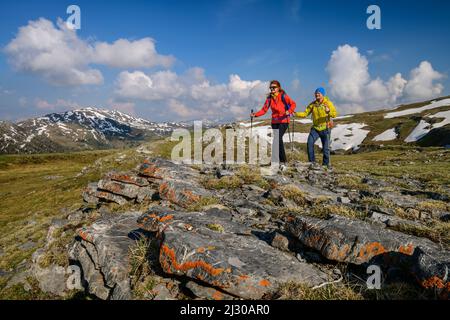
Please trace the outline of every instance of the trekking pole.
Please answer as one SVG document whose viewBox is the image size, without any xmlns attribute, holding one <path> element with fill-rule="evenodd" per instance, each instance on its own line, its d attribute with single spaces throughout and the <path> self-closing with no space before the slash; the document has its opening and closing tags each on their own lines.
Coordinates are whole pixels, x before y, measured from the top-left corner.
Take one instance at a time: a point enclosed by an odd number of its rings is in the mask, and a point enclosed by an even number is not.
<svg viewBox="0 0 450 320">
<path fill-rule="evenodd" d="M 288 130 L 288 132 L 289 140 L 292 146 L 291 132 L 290 134 L 289 123 L 287 128 Z"/>
<path fill-rule="evenodd" d="M 294 150 L 294 144 L 295 138 L 294 134 L 295 130 L 294 131 L 295 127 L 295 122 L 294 117 L 291 117 L 292 121 L 292 141 L 291 152 L 295 151 Z"/>
</svg>

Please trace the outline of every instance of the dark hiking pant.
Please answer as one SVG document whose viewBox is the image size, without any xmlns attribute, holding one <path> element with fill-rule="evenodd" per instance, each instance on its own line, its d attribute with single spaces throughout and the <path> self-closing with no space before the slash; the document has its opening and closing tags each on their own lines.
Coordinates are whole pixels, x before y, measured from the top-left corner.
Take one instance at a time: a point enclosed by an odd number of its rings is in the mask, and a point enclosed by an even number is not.
<svg viewBox="0 0 450 320">
<path fill-rule="evenodd" d="M 279 131 L 278 137 L 279 151 L 279 159 L 280 163 L 286 163 L 287 161 L 284 146 L 283 140 L 283 136 L 288 128 L 289 124 L 287 123 L 280 123 L 278 124 L 272 124 L 272 129 L 278 129 Z M 274 143 L 276 143 L 275 140 Z M 275 134 L 274 137 L 275 139 Z"/>
</svg>

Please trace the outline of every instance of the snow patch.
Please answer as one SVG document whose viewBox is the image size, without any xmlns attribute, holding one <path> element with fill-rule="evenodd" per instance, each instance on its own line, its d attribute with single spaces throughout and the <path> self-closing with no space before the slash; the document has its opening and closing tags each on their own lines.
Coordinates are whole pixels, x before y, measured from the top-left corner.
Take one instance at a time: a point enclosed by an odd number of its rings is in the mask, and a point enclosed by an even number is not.
<svg viewBox="0 0 450 320">
<path fill-rule="evenodd" d="M 398 117 L 411 114 L 419 113 L 423 111 L 440 107 L 445 106 L 450 106 L 450 99 L 442 99 L 444 100 L 435 101 L 431 101 L 433 102 L 429 104 L 422 107 L 403 110 L 401 111 L 387 113 L 384 117 L 385 118 L 391 118 Z"/>
<path fill-rule="evenodd" d="M 450 110 L 446 111 L 444 111 L 428 116 L 430 118 L 444 118 L 444 120 L 440 122 L 432 124 L 431 124 L 424 120 L 421 120 L 417 126 L 414 129 L 408 136 L 405 140 L 405 142 L 414 142 L 420 139 L 426 135 L 433 129 L 441 127 L 446 125 L 450 123 Z"/>
<path fill-rule="evenodd" d="M 240 126 L 248 128 L 251 127 L 251 123 L 246 123 L 242 122 L 238 124 L 240 125 Z M 263 123 L 263 121 L 256 121 L 258 122 L 253 122 L 253 126 L 255 126 L 259 124 Z"/>
<path fill-rule="evenodd" d="M 393 140 L 397 138 L 397 134 L 395 130 L 395 128 L 392 128 L 387 130 L 373 138 L 373 141 L 389 141 Z"/>
<path fill-rule="evenodd" d="M 334 127 L 331 131 L 331 141 L 330 150 L 348 150 L 350 149 L 357 150 L 366 137 L 370 131 L 362 129 L 367 125 L 363 123 L 353 123 L 349 124 L 339 124 Z"/>
<path fill-rule="evenodd" d="M 339 120 L 337 119 L 343 119 L 352 117 L 355 115 L 342 115 L 344 116 L 339 116 L 333 119 L 335 119 Z"/>
</svg>

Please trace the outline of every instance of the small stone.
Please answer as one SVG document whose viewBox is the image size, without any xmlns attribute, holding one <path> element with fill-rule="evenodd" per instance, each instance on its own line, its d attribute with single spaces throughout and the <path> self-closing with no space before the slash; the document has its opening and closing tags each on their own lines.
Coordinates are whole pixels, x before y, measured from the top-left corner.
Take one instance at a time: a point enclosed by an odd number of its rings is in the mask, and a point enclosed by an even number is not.
<svg viewBox="0 0 450 320">
<path fill-rule="evenodd" d="M 271 245 L 274 247 L 283 251 L 289 251 L 289 242 L 288 238 L 281 234 L 277 232 L 276 232 L 271 242 Z"/>
<path fill-rule="evenodd" d="M 160 283 L 153 288 L 152 291 L 155 295 L 156 296 L 152 299 L 155 300 L 175 300 L 175 299 L 171 294 L 164 283 Z"/>
<path fill-rule="evenodd" d="M 344 197 L 338 196 L 337 199 L 338 202 L 345 204 L 349 204 L 351 201 L 348 197 Z"/>
<path fill-rule="evenodd" d="M 296 256 L 297 260 L 303 263 L 306 263 L 307 262 L 305 258 L 304 259 L 300 253 L 297 253 Z"/>
<path fill-rule="evenodd" d="M 20 249 L 23 250 L 28 250 L 34 248 L 36 245 L 36 243 L 32 241 L 28 241 L 24 243 L 19 246 Z"/>
</svg>

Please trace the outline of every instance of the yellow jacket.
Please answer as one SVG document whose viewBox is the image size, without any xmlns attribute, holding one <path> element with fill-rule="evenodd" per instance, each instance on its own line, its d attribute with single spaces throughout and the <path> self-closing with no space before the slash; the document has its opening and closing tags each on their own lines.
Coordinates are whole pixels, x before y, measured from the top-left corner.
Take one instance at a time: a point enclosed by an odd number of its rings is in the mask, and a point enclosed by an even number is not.
<svg viewBox="0 0 450 320">
<path fill-rule="evenodd" d="M 303 118 L 309 116 L 312 112 L 313 127 L 318 131 L 322 131 L 327 129 L 327 122 L 329 122 L 331 118 L 336 118 L 337 114 L 336 110 L 333 104 L 328 98 L 329 97 L 325 97 L 322 103 L 314 101 L 307 106 L 305 112 L 298 112 L 294 114 L 298 117 Z M 327 104 L 330 110 L 329 114 L 326 113 L 325 108 Z"/>
</svg>

